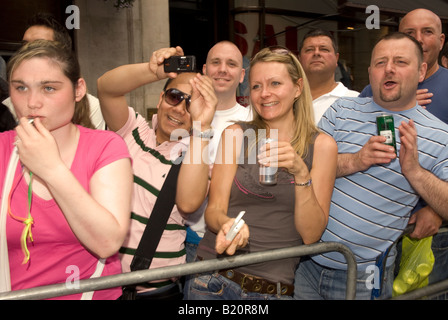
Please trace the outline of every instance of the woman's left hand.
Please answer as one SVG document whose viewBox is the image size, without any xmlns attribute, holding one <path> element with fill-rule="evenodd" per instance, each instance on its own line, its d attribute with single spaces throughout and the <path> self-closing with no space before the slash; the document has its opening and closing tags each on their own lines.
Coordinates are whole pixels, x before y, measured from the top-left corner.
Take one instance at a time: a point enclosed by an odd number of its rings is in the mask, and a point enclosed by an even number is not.
<svg viewBox="0 0 448 320">
<path fill-rule="evenodd" d="M 285 168 L 289 173 L 293 175 L 298 179 L 304 180 L 309 178 L 309 171 L 305 163 L 301 157 L 295 151 L 290 143 L 285 141 L 275 141 L 261 147 L 258 157 L 259 164 L 266 166 L 276 167 L 281 168 Z"/>
</svg>

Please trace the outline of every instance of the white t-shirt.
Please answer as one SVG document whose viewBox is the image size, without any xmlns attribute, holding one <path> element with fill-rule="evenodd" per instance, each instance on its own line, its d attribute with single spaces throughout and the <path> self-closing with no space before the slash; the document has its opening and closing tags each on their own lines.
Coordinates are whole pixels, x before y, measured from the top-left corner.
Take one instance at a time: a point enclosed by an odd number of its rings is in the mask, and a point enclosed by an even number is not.
<svg viewBox="0 0 448 320">
<path fill-rule="evenodd" d="M 214 136 L 211 140 L 209 144 L 210 159 L 213 163 L 215 161 L 216 153 L 221 137 L 223 131 L 230 125 L 236 122 L 241 121 L 251 121 L 252 117 L 251 106 L 245 107 L 238 103 L 230 109 L 224 110 L 216 110 L 211 125 L 214 131 Z"/>
<path fill-rule="evenodd" d="M 251 121 L 253 118 L 251 107 L 244 107 L 238 103 L 230 109 L 222 110 L 216 110 L 213 120 L 211 125 L 214 131 L 214 135 L 209 144 L 210 160 L 213 163 L 215 159 L 217 148 L 218 148 L 222 133 L 229 125 L 239 121 Z M 204 210 L 207 204 L 207 199 L 196 212 L 188 216 L 186 224 L 201 237 L 202 237 L 205 232 Z"/>
<path fill-rule="evenodd" d="M 316 124 L 318 123 L 322 116 L 331 104 L 339 98 L 345 96 L 354 97 L 358 97 L 359 93 L 358 91 L 350 90 L 346 87 L 340 82 L 337 82 L 337 86 L 330 92 L 323 95 L 313 100 L 314 115 Z"/>
</svg>

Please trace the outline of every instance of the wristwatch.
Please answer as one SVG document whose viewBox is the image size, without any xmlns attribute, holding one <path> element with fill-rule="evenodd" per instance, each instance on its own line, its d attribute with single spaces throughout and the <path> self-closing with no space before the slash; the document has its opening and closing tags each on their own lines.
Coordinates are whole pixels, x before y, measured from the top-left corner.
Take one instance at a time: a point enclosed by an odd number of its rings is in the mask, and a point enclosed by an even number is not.
<svg viewBox="0 0 448 320">
<path fill-rule="evenodd" d="M 192 131 L 192 135 L 196 137 L 198 137 L 202 139 L 206 139 L 208 140 L 212 139 L 214 135 L 214 131 L 213 128 L 210 128 L 204 131 L 200 131 L 196 129 L 193 128 Z"/>
</svg>

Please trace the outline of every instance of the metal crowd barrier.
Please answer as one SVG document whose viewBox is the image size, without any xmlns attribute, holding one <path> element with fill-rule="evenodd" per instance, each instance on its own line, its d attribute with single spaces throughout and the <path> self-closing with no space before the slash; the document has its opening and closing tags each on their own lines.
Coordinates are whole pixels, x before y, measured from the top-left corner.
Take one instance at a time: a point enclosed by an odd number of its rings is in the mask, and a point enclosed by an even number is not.
<svg viewBox="0 0 448 320">
<path fill-rule="evenodd" d="M 0 300 L 33 300 L 44 299 L 78 293 L 87 292 L 135 284 L 151 281 L 223 269 L 233 268 L 262 262 L 329 252 L 334 251 L 338 252 L 344 255 L 348 265 L 347 274 L 346 300 L 354 300 L 356 295 L 357 264 L 354 256 L 351 250 L 346 246 L 342 244 L 333 242 L 327 242 L 281 249 L 270 250 L 266 251 L 210 260 L 194 262 L 185 264 L 167 267 L 137 271 L 92 279 L 80 280 L 78 288 L 69 288 L 65 283 L 38 287 L 29 289 L 13 291 L 6 293 L 0 293 Z"/>
<path fill-rule="evenodd" d="M 408 293 L 392 298 L 392 300 L 414 300 L 431 297 L 448 291 L 448 280 L 444 280 L 427 286 L 422 288 L 417 289 Z"/>
</svg>

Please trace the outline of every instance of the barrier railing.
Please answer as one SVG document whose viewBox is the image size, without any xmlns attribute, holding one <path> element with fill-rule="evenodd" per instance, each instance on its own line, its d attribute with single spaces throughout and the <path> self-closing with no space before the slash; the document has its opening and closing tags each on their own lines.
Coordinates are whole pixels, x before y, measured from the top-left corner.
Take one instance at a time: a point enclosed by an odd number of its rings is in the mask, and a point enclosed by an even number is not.
<svg viewBox="0 0 448 320">
<path fill-rule="evenodd" d="M 448 280 L 444 280 L 427 286 L 422 288 L 417 289 L 408 293 L 392 298 L 392 300 L 415 300 L 429 297 L 446 292 L 448 291 Z"/>
<path fill-rule="evenodd" d="M 346 300 L 355 300 L 356 292 L 357 266 L 355 258 L 351 250 L 346 246 L 342 244 L 333 242 L 327 242 L 288 248 L 278 249 L 223 258 L 189 263 L 180 265 L 132 272 L 92 279 L 81 280 L 77 288 L 68 287 L 65 283 L 38 287 L 29 289 L 13 291 L 6 293 L 0 293 L 0 300 L 35 300 L 93 291 L 135 284 L 174 277 L 178 277 L 193 274 L 223 269 L 233 268 L 262 262 L 329 252 L 334 251 L 343 254 L 347 262 L 347 277 Z"/>
</svg>

